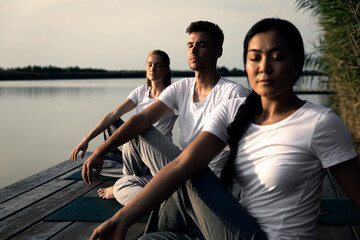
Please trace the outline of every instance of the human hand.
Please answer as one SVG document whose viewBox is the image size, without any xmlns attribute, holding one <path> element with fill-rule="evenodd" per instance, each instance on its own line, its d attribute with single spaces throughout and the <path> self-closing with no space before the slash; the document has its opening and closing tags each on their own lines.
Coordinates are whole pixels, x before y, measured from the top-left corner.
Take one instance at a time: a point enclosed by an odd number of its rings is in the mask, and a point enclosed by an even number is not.
<svg viewBox="0 0 360 240">
<path fill-rule="evenodd" d="M 103 223 L 96 228 L 94 230 L 90 238 L 90 240 L 97 240 L 114 239 L 118 239 L 120 240 L 125 239 L 126 233 L 127 228 L 113 217 Z"/>
<path fill-rule="evenodd" d="M 85 183 L 89 185 L 93 184 L 92 183 L 92 170 L 94 169 L 96 170 L 94 178 L 95 182 L 97 180 L 103 167 L 103 157 L 97 156 L 99 155 L 94 152 L 84 163 L 82 169 L 82 177 Z"/>
<path fill-rule="evenodd" d="M 81 151 L 82 151 L 81 156 L 81 158 L 83 158 L 88 147 L 88 141 L 84 138 L 72 151 L 70 155 L 71 160 L 76 161 L 77 159 L 77 154 Z"/>
</svg>

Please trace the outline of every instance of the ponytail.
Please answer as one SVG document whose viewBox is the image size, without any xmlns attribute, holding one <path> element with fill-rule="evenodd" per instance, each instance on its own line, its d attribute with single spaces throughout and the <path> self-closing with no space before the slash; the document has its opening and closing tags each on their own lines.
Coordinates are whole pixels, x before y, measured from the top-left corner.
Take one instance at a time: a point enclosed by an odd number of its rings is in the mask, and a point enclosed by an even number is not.
<svg viewBox="0 0 360 240">
<path fill-rule="evenodd" d="M 231 190 L 233 186 L 234 170 L 234 163 L 236 158 L 238 147 L 238 143 L 248 128 L 250 122 L 254 117 L 256 113 L 260 112 L 261 108 L 261 103 L 260 96 L 253 91 L 246 99 L 245 103 L 241 105 L 238 109 L 235 117 L 233 122 L 228 126 L 227 131 L 229 138 L 228 142 L 230 149 L 230 153 L 227 162 L 222 170 L 220 179 L 223 185 Z"/>
</svg>

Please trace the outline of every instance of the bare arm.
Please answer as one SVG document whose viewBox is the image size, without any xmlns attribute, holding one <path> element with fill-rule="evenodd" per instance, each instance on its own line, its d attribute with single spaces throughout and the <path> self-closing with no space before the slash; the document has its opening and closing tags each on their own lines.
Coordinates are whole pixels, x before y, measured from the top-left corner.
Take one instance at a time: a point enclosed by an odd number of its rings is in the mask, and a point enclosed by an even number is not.
<svg viewBox="0 0 360 240">
<path fill-rule="evenodd" d="M 358 208 L 360 211 L 360 166 L 359 161 L 357 157 L 354 158 L 349 160 L 345 162 L 338 164 L 334 166 L 330 167 L 330 170 L 336 178 L 344 190 L 352 200 Z"/>
<path fill-rule="evenodd" d="M 128 112 L 135 108 L 136 108 L 137 105 L 131 100 L 127 98 L 121 105 L 111 112 L 104 116 L 101 120 L 90 133 L 86 136 L 84 138 L 72 151 L 70 157 L 74 162 L 77 158 L 77 154 L 81 151 L 82 151 L 81 158 L 83 158 L 88 146 L 88 143 L 106 129 L 113 123 L 123 115 Z"/>
<path fill-rule="evenodd" d="M 203 170 L 214 157 L 225 147 L 225 143 L 211 133 L 205 132 L 201 132 L 199 136 L 188 146 L 180 156 L 161 169 L 139 194 L 134 197 L 129 203 L 120 210 L 110 219 L 95 229 L 91 238 L 96 240 L 98 236 L 101 239 L 105 239 L 111 234 L 115 232 L 120 235 L 115 237 L 125 236 L 126 231 L 129 226 L 138 219 L 152 209 L 157 206 L 167 198 L 188 179 Z"/>
<path fill-rule="evenodd" d="M 97 148 L 94 152 L 85 162 L 83 166 L 82 172 L 82 176 L 86 184 L 92 184 L 92 169 L 95 168 L 96 169 L 95 180 L 98 177 L 102 168 L 103 159 L 107 153 L 119 146 L 131 140 L 146 130 L 150 126 L 157 121 L 167 113 L 171 110 L 163 103 L 159 100 L 157 100 L 147 108 L 141 112 L 133 116 L 120 127 L 110 138 Z"/>
</svg>

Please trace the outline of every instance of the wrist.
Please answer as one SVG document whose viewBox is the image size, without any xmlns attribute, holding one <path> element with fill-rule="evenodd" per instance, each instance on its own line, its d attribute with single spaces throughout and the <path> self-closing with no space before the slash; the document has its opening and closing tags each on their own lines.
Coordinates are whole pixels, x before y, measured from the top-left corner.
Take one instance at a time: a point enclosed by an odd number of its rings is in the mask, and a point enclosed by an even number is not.
<svg viewBox="0 0 360 240">
<path fill-rule="evenodd" d="M 89 143 L 91 139 L 90 138 L 89 136 L 85 136 L 82 141 L 88 143 Z"/>
<path fill-rule="evenodd" d="M 104 158 L 107 153 L 102 150 L 100 146 L 96 148 L 93 153 L 97 158 Z"/>
<path fill-rule="evenodd" d="M 122 209 L 115 214 L 109 220 L 115 223 L 120 225 L 121 224 L 126 230 L 132 223 L 130 219 L 132 217 L 128 216 L 127 217 L 126 211 L 122 211 L 124 210 Z"/>
</svg>

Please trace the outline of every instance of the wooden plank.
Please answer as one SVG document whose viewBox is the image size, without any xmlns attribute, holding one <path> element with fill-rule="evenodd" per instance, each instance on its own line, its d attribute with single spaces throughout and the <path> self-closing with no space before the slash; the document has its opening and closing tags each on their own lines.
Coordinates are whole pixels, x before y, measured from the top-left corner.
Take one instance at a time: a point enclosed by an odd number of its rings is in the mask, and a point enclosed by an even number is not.
<svg viewBox="0 0 360 240">
<path fill-rule="evenodd" d="M 13 198 L 8 201 L 1 203 L 0 208 L 2 209 L 0 213 L 0 221 L 8 216 L 12 215 L 33 204 L 67 187 L 77 181 L 71 180 L 67 181 L 55 179 L 36 188 L 31 191 L 28 191 L 22 194 L 15 198 Z"/>
<path fill-rule="evenodd" d="M 78 167 L 83 164 L 83 162 L 92 154 L 89 152 L 87 152 L 83 160 L 79 160 L 74 162 L 70 160 L 70 159 L 48 169 L 38 173 L 20 181 L 10 185 L 1 189 L 0 190 L 0 203 L 7 201 L 17 196 L 33 189 L 37 187 L 42 184 L 44 184 Z"/>
<path fill-rule="evenodd" d="M 76 222 L 71 221 L 63 222 L 59 222 L 45 221 L 41 220 L 36 224 L 30 227 L 24 231 L 11 238 L 12 239 L 47 239 L 51 237 L 53 237 L 60 233 L 62 235 L 61 231 L 68 231 L 66 229 Z M 84 194 L 87 195 L 92 192 L 92 196 L 95 196 L 96 192 L 99 187 L 106 187 L 110 186 L 114 184 L 114 182 L 103 182 L 96 187 L 95 187 L 88 193 Z M 69 237 L 67 237 L 63 239 L 69 239 Z M 88 231 L 93 231 L 93 228 Z M 67 180 L 62 180 L 65 181 L 69 181 Z M 92 225 L 90 224 L 90 226 L 94 226 Z M 86 225 L 86 223 L 83 224 Z"/>
<path fill-rule="evenodd" d="M 88 240 L 90 237 L 92 233 L 93 229 L 94 229 L 102 223 L 100 222 L 74 222 L 73 224 L 68 227 L 51 238 L 52 240 L 56 240 L 61 239 L 61 240 L 65 239 Z"/>
<path fill-rule="evenodd" d="M 75 222 L 75 223 L 65 229 L 52 238 L 51 237 L 52 240 L 73 239 L 83 240 L 88 239 L 91 235 L 94 229 L 102 223 L 99 222 Z M 146 223 L 142 222 L 138 222 L 134 224 L 128 229 L 125 240 L 134 240 L 139 238 L 143 233 L 143 231 L 146 225 Z"/>
<path fill-rule="evenodd" d="M 69 239 L 70 235 L 72 239 L 88 239 L 91 235 L 93 231 L 100 223 L 79 222 L 75 222 L 75 223 L 58 233 L 51 239 Z M 146 225 L 146 222 L 135 222 L 129 229 L 126 236 L 126 240 L 130 240 L 137 239 L 142 235 Z M 85 196 L 91 197 L 98 196 L 97 191 L 99 187 L 104 188 L 109 187 L 114 185 L 115 181 L 106 181 L 100 186 L 89 191 Z"/>
<path fill-rule="evenodd" d="M 47 222 L 41 221 L 30 228 L 11 238 L 11 240 L 25 240 L 23 239 L 29 240 L 48 239 L 52 237 L 66 228 L 72 224 L 74 223 L 72 222 Z"/>
<path fill-rule="evenodd" d="M 5 238 L 10 237 L 19 233 L 36 224 L 41 221 L 47 216 L 64 206 L 68 203 L 80 196 L 81 196 L 90 191 L 94 188 L 96 188 L 103 182 L 100 182 L 91 186 L 86 185 L 83 181 L 76 181 L 75 183 L 60 191 L 32 205 L 20 212 L 16 213 L 5 219 L 1 222 L 0 229 L 0 236 Z"/>
</svg>

